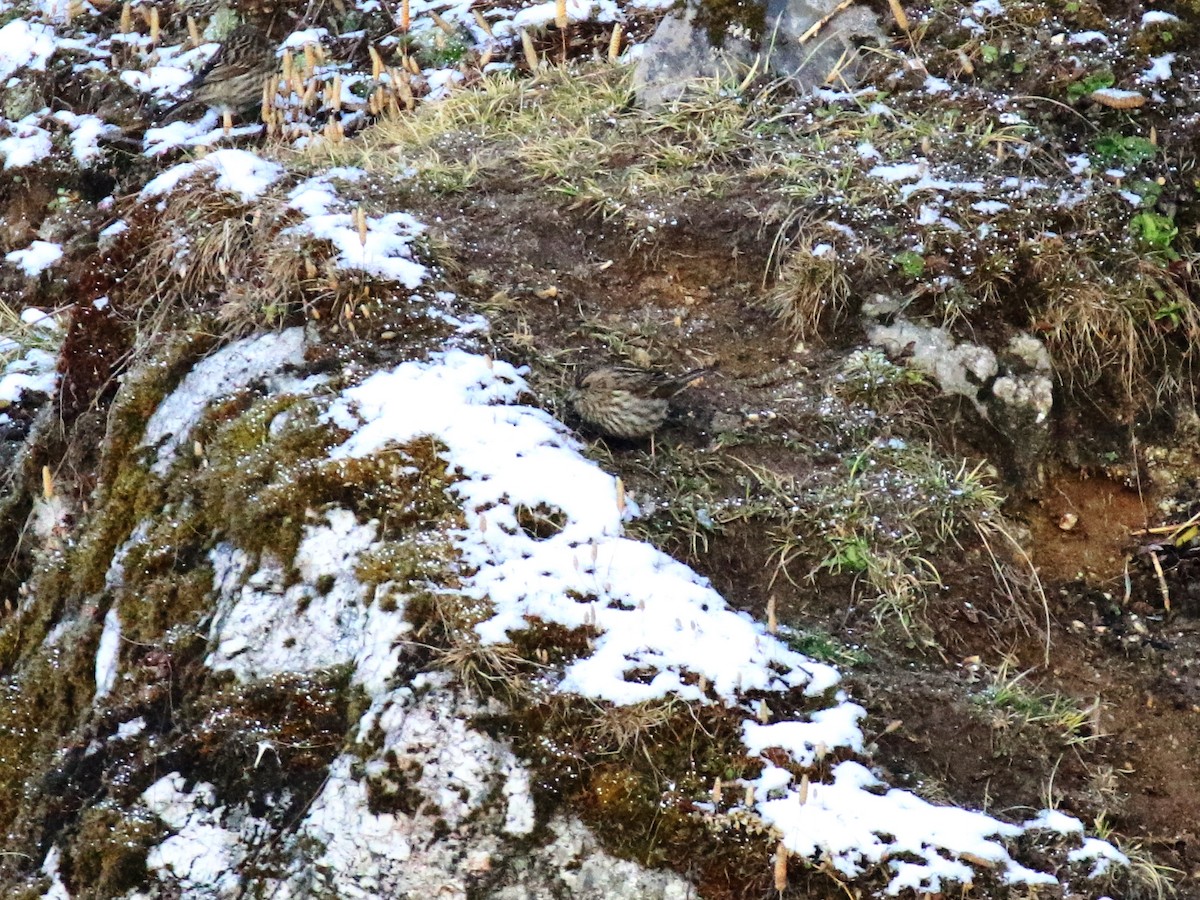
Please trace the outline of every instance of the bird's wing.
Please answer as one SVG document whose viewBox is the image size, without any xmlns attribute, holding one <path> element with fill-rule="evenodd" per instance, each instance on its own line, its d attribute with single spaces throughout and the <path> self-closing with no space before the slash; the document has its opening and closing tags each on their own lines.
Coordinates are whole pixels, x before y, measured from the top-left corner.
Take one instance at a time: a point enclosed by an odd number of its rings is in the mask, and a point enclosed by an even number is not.
<svg viewBox="0 0 1200 900">
<path fill-rule="evenodd" d="M 215 69 L 222 68 L 221 78 L 225 79 L 244 74 L 251 70 L 257 61 L 258 53 L 238 52 L 242 49 L 253 49 L 253 45 L 264 39 L 257 29 L 250 29 L 246 26 L 240 26 L 229 34 L 218 50 L 202 68 L 192 81 L 193 87 L 203 84 Z"/>
</svg>

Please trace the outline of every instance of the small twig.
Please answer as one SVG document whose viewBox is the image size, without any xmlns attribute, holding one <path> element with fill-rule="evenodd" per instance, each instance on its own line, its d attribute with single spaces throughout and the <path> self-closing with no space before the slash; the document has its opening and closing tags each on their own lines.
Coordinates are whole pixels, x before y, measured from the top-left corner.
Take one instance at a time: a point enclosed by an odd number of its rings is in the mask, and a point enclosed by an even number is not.
<svg viewBox="0 0 1200 900">
<path fill-rule="evenodd" d="M 1186 521 L 1180 524 L 1172 524 L 1136 530 L 1129 532 L 1134 536 L 1159 535 L 1168 534 L 1174 537 L 1188 528 L 1200 523 L 1200 511 Z"/>
<path fill-rule="evenodd" d="M 841 12 L 853 4 L 857 0 L 841 0 L 841 2 L 830 12 L 820 19 L 802 34 L 798 40 L 798 44 L 804 44 L 818 33 L 834 18 Z"/>
<path fill-rule="evenodd" d="M 1169 592 L 1162 566 L 1156 551 L 1150 550 L 1150 556 L 1158 581 L 1165 611 L 1170 612 L 1171 608 Z"/>
</svg>

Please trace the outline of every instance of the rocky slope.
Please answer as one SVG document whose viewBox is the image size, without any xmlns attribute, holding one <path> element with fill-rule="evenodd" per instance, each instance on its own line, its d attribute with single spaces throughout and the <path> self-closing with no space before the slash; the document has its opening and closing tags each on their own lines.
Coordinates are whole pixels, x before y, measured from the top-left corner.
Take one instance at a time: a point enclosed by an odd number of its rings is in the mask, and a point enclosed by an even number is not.
<svg viewBox="0 0 1200 900">
<path fill-rule="evenodd" d="M 1195 440 L 1195 10 L 987 2 L 879 8 L 880 42 L 843 81 L 811 91 L 738 63 L 647 110 L 630 71 L 662 11 L 613 4 L 194 7 L 49 3 L 0 11 L 2 329 L 4 617 L 0 624 L 0 811 L 8 825 L 0 878 L 9 897 L 701 897 L 934 895 L 967 888 L 984 897 L 1195 896 L 1198 715 Z M 613 361 L 719 369 L 681 398 L 653 445 L 603 441 L 572 416 L 569 386 L 583 369 Z M 157 119 L 236 21 L 254 21 L 281 50 L 260 111 Z M 716 5 L 701 10 L 710 37 L 755 26 L 754 10 Z"/>
</svg>

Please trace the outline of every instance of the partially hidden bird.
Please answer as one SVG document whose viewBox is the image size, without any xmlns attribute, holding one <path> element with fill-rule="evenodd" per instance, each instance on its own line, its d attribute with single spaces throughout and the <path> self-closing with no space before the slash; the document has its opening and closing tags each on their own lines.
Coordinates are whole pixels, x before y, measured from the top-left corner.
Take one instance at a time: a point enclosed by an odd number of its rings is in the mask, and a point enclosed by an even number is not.
<svg viewBox="0 0 1200 900">
<path fill-rule="evenodd" d="M 696 384 L 714 370 L 715 366 L 694 369 L 679 375 L 670 375 L 660 370 L 617 365 L 596 368 L 582 374 L 569 396 L 573 408 L 584 423 L 605 436 L 627 440 L 637 440 L 652 436 L 664 423 L 669 413 L 671 399 L 686 389 Z"/>
<path fill-rule="evenodd" d="M 225 39 L 216 53 L 188 84 L 192 95 L 170 107 L 159 117 L 165 123 L 179 118 L 192 109 L 210 107 L 236 115 L 260 104 L 266 79 L 279 71 L 279 62 L 273 48 L 259 28 L 248 23 L 234 29 Z"/>
</svg>

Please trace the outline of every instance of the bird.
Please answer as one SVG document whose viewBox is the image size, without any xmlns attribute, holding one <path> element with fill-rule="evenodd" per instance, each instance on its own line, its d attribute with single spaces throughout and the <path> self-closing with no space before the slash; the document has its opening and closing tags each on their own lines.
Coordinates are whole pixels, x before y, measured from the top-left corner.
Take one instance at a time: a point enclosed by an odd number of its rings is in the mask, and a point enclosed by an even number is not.
<svg viewBox="0 0 1200 900">
<path fill-rule="evenodd" d="M 582 374 L 568 397 L 575 412 L 585 424 L 603 435 L 624 440 L 638 440 L 650 437 L 662 426 L 668 415 L 671 399 L 713 371 L 715 366 L 697 368 L 679 375 L 671 375 L 659 370 L 620 365 L 598 367 Z"/>
<path fill-rule="evenodd" d="M 261 102 L 265 79 L 278 72 L 279 64 L 274 49 L 257 26 L 246 24 L 234 29 L 225 39 L 216 53 L 188 84 L 192 95 L 170 107 L 161 116 L 162 122 L 170 122 L 189 109 L 199 105 L 213 107 L 236 115 Z"/>
</svg>

